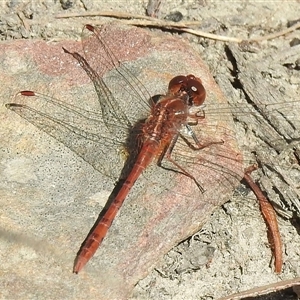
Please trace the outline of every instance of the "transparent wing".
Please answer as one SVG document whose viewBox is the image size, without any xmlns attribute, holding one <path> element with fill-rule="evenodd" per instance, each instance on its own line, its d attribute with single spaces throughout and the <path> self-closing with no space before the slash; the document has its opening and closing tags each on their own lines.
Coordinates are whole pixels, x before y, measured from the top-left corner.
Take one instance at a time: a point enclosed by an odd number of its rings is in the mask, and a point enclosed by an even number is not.
<svg viewBox="0 0 300 300">
<path fill-rule="evenodd" d="M 106 36 L 107 27 L 102 27 L 96 28 L 90 25 L 85 25 L 82 36 L 83 55 L 93 73 L 88 70 L 84 67 L 92 81 L 95 87 L 102 113 L 104 123 L 107 124 L 109 130 L 114 131 L 114 127 L 110 128 L 110 124 L 118 122 L 132 126 L 140 120 L 148 116 L 150 109 L 149 101 L 151 97 L 147 90 L 134 74 L 126 68 L 125 63 L 121 63 L 115 56 L 112 49 L 116 46 L 116 40 L 111 40 L 112 35 Z M 127 49 L 119 39 L 118 42 L 121 48 Z M 123 36 L 124 42 L 130 38 Z M 114 91 L 114 95 L 109 91 Z M 120 95 L 121 99 L 116 95 Z"/>
<path fill-rule="evenodd" d="M 207 118 L 217 119 L 229 114 L 231 115 L 249 129 L 254 131 L 259 138 L 278 151 L 281 151 L 286 143 L 293 140 L 299 140 L 300 136 L 300 119 L 298 116 L 298 112 L 300 108 L 300 101 L 281 102 L 273 103 L 270 101 L 267 103 L 260 103 L 258 102 L 250 104 L 231 104 L 226 107 L 220 106 L 216 107 L 209 104 L 209 99 L 208 99 L 204 110 Z"/>
<path fill-rule="evenodd" d="M 124 164 L 126 145 L 117 139 L 111 137 L 111 133 L 107 130 L 105 125 L 101 119 L 101 115 L 94 112 L 85 110 L 45 95 L 29 91 L 25 91 L 17 94 L 15 98 L 15 102 L 6 104 L 6 107 L 18 114 L 35 126 L 48 134 L 69 148 L 103 174 L 116 180 L 120 177 L 121 170 Z M 119 124 L 114 124 L 117 128 Z M 119 127 L 120 131 L 123 129 Z"/>
</svg>

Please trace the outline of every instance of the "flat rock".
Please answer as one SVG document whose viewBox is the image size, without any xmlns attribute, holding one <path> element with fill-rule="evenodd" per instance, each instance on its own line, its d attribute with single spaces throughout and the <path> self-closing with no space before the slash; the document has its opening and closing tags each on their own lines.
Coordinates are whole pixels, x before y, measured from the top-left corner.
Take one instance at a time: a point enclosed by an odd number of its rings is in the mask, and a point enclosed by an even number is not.
<svg viewBox="0 0 300 300">
<path fill-rule="evenodd" d="M 74 59 L 63 52 L 62 46 L 71 51 L 81 51 L 81 43 L 73 41 L 53 42 L 17 40 L 0 44 L 1 109 L 1 133 L 2 139 L 0 202 L 3 209 L 1 216 L 1 263 L 3 272 L 1 281 L 6 287 L 4 297 L 9 297 L 12 293 L 20 298 L 25 295 L 37 298 L 78 299 L 86 297 L 101 299 L 127 299 L 135 284 L 149 273 L 169 250 L 181 241 L 199 230 L 215 208 L 226 202 L 243 174 L 241 159 L 235 140 L 231 116 L 209 117 L 193 128 L 203 141 L 224 141 L 223 145 L 214 145 L 199 151 L 193 151 L 181 142 L 175 150 L 182 162 L 191 167 L 189 171 L 197 178 L 204 190 L 202 193 L 192 181 L 183 175 L 161 169 L 155 165 L 139 179 L 114 222 L 105 240 L 95 255 L 79 275 L 72 274 L 73 262 L 79 247 L 93 225 L 115 186 L 116 182 L 97 171 L 98 162 L 109 163 L 105 157 L 96 157 L 85 160 L 72 151 L 72 140 L 66 136 L 59 142 L 4 107 L 5 103 L 14 102 L 14 94 L 21 90 L 33 90 L 56 98 L 86 110 L 97 111 L 97 96 L 89 79 Z M 144 85 L 151 95 L 166 93 L 169 80 L 176 75 L 194 74 L 202 80 L 207 92 L 207 105 L 226 106 L 226 100 L 199 56 L 183 41 L 164 34 L 158 35 L 137 28 L 125 27 L 110 24 L 104 38 L 120 61 L 126 61 L 126 66 Z M 121 169 L 120 160 L 116 155 L 116 169 Z M 122 101 L 131 101 L 121 95 L 115 96 Z M 123 93 L 120 87 L 117 92 Z M 55 112 L 48 111 L 49 115 Z"/>
</svg>

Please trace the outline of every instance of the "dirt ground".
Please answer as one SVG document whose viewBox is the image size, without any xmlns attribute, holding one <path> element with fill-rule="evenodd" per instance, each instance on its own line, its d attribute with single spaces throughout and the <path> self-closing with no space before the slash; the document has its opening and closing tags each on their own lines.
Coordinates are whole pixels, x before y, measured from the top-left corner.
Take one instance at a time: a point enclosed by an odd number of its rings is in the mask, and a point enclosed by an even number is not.
<svg viewBox="0 0 300 300">
<path fill-rule="evenodd" d="M 274 121 L 254 119 L 249 116 L 234 116 L 237 139 L 246 159 L 245 164 L 258 160 L 262 168 L 254 175 L 267 195 L 282 212 L 278 219 L 283 245 L 283 271 L 278 276 L 275 272 L 265 224 L 255 197 L 243 183 L 239 186 L 225 204 L 216 209 L 202 229 L 167 253 L 148 274 L 136 284 L 130 299 L 220 299 L 235 293 L 269 284 L 300 277 L 300 220 L 300 210 L 298 185 L 299 171 L 299 122 L 296 111 L 290 111 L 292 132 L 283 124 L 275 122 L 281 129 L 269 136 L 268 126 Z M 199 53 L 228 100 L 235 105 L 241 105 L 245 102 L 257 104 L 259 100 L 274 101 L 284 107 L 283 103 L 300 100 L 300 29 L 275 38 L 238 46 L 237 43 L 206 38 L 192 34 L 172 31 Z M 50 44 L 67 40 L 79 40 L 84 25 L 105 23 L 116 19 L 107 17 L 92 16 L 57 18 L 57 15 L 104 11 L 123 12 L 134 15 L 145 15 L 147 1 L 48 1 L 2 1 L 0 28 L 2 43 L 20 39 L 43 39 Z M 268 35 L 286 29 L 299 20 L 300 1 L 200 1 L 162 1 L 158 11 L 158 19 L 169 19 L 182 14 L 182 22 L 200 21 L 192 28 L 220 36 L 235 37 L 244 39 Z M 14 223 L 19 230 L 23 223 L 15 216 L 22 216 L 21 212 L 10 218 L 1 218 L 1 248 L 7 250 L 10 243 L 20 245 L 17 258 L 6 261 L 1 272 L 6 275 L 0 280 L 5 288 L 0 291 L 0 299 L 58 299 L 61 294 L 63 299 L 105 299 L 97 295 L 97 283 L 101 285 L 101 278 L 94 278 L 94 285 L 84 287 L 85 295 L 74 290 L 73 284 L 82 285 L 80 274 L 73 283 L 66 286 L 61 281 L 63 277 L 48 278 L 50 282 L 39 280 L 39 263 L 35 263 L 35 269 L 28 269 L 28 275 L 24 274 L 22 285 L 18 283 L 19 277 L 11 272 L 18 265 L 22 265 L 22 258 L 35 257 L 34 251 L 23 250 L 31 245 L 33 250 L 37 248 L 32 243 L 15 236 L 7 229 Z M 292 288 L 280 292 L 266 296 L 227 298 L 226 299 L 298 299 Z M 57 165 L 63 155 L 70 155 L 68 159 L 75 171 L 82 166 L 57 143 L 54 147 L 57 154 Z M 44 249 L 63 240 L 59 238 L 37 247 Z M 34 294 L 32 285 L 38 290 L 40 285 L 45 286 L 45 294 Z M 95 212 L 90 212 L 91 220 L 98 217 L 98 201 L 94 208 Z M 81 174 L 88 183 L 89 166 Z M 153 32 L 162 30 L 154 25 L 146 29 Z M 40 225 L 47 213 L 41 208 Z M 3 149 L 5 155 L 10 152 L 5 143 Z M 27 138 L 47 139 L 46 135 Z M 3 140 L 9 140 L 9 132 L 2 131 L 6 135 Z M 99 176 L 95 173 L 92 182 L 97 182 Z M 1 108 L 1 115 L 6 116 L 7 110 Z M 1 184 L 2 192 L 7 184 L 4 180 Z M 49 263 L 55 264 L 54 258 L 49 256 Z M 68 218 L 67 212 L 62 212 L 62 218 Z M 87 229 L 75 228 L 83 234 Z M 55 265 L 57 272 L 61 272 L 60 267 Z M 60 288 L 68 291 L 60 294 Z M 44 252 L 50 256 L 52 250 Z M 8 203 L 2 203 L 3 210 Z M 79 243 L 70 237 L 72 243 Z M 171 30 L 165 29 L 167 36 Z M 5 104 L 5 95 L 1 93 Z M 84 210 L 84 204 L 78 210 Z M 70 188 L 77 188 L 70 183 Z M 27 159 L 21 161 L 26 165 Z M 13 93 L 11 86 L 8 90 Z"/>
</svg>

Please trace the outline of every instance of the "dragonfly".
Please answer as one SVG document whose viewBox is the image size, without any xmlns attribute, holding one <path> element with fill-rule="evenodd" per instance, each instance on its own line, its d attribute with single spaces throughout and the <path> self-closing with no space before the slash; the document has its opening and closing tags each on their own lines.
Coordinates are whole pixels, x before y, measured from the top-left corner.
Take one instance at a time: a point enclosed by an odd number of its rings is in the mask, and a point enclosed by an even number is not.
<svg viewBox="0 0 300 300">
<path fill-rule="evenodd" d="M 93 83 L 99 99 L 101 111 L 100 122 L 98 113 L 78 109 L 59 100 L 33 91 L 22 91 L 17 94 L 16 101 L 6 106 L 65 144 L 64 136 L 66 131 L 79 137 L 77 145 L 67 145 L 88 161 L 95 153 L 90 153 L 82 151 L 82 144 L 96 141 L 99 154 L 109 160 L 111 153 L 107 150 L 118 144 L 124 144 L 129 134 L 134 142 L 134 151 L 128 154 L 130 163 L 125 167 L 123 184 L 111 202 L 107 210 L 84 242 L 75 260 L 73 271 L 77 274 L 92 257 L 104 239 L 118 211 L 138 178 L 153 161 L 157 159 L 157 165 L 163 167 L 163 161 L 169 161 L 166 169 L 175 170 L 189 179 L 198 189 L 200 193 L 206 193 L 206 186 L 198 180 L 191 170 L 191 165 L 197 166 L 196 160 L 185 152 L 185 158 L 177 151 L 177 145 L 183 142 L 188 150 L 209 153 L 211 146 L 223 146 L 226 141 L 221 138 L 198 139 L 193 129 L 206 120 L 207 115 L 221 116 L 230 113 L 224 109 L 215 108 L 205 109 L 206 90 L 201 79 L 191 74 L 176 76 L 170 80 L 166 95 L 158 95 L 157 99 L 151 96 L 140 82 L 125 66 L 121 64 L 103 40 L 101 30 L 90 25 L 85 25 L 85 31 L 86 35 L 83 39 L 84 56 L 76 52 L 71 52 L 63 47 L 63 51 L 74 58 L 85 71 Z M 128 88 L 134 100 L 126 104 L 124 108 L 113 95 L 112 90 L 104 80 L 103 76 L 108 70 L 112 72 L 111 78 L 115 79 L 115 88 Z M 241 177 L 230 170 L 202 158 L 201 165 L 207 164 L 207 168 L 215 168 L 215 174 L 221 174 L 220 182 L 233 184 L 231 180 L 235 182 Z M 60 112 L 56 115 L 48 116 L 47 111 L 43 112 L 39 109 L 32 108 L 30 99 L 34 99 L 38 106 L 42 103 L 62 108 L 68 113 L 65 118 L 61 117 Z M 102 164 L 101 160 L 95 167 L 109 177 L 116 178 L 120 176 L 120 170 L 113 165 L 107 164 Z M 85 122 L 94 123 L 102 130 L 101 134 L 84 130 Z M 100 62 L 96 62 L 94 57 L 95 47 L 102 49 L 104 54 Z M 231 163 L 239 161 L 239 157 L 230 158 L 224 149 L 221 155 Z M 250 110 L 243 108 L 234 108 L 241 114 L 248 114 Z M 79 116 L 81 121 L 73 122 Z"/>
</svg>

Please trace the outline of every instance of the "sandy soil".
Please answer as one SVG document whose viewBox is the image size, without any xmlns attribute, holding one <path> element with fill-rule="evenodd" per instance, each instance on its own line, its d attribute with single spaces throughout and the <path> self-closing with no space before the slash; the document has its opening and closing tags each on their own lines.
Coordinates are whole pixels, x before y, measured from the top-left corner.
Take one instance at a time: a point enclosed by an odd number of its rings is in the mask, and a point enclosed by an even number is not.
<svg viewBox="0 0 300 300">
<path fill-rule="evenodd" d="M 245 186 L 241 185 L 231 198 L 214 212 L 209 220 L 201 230 L 174 248 L 142 279 L 135 286 L 131 299 L 218 299 L 240 291 L 298 277 L 300 276 L 299 252 L 300 246 L 299 230 L 290 215 L 299 215 L 297 192 L 299 173 L 295 165 L 297 161 L 297 150 L 291 155 L 290 149 L 297 149 L 297 132 L 286 140 L 286 144 L 294 142 L 293 146 L 268 151 L 266 145 L 273 147 L 274 138 L 265 139 L 261 136 L 267 134 L 262 125 L 235 116 L 236 129 L 239 142 L 246 158 L 246 163 L 253 161 L 255 153 L 265 167 L 257 173 L 257 178 L 269 197 L 286 211 L 285 217 L 279 217 L 279 225 L 284 247 L 283 257 L 284 261 L 283 272 L 279 275 L 275 275 L 265 225 L 255 198 Z M 299 100 L 300 88 L 299 51 L 294 51 L 300 39 L 299 29 L 286 35 L 267 41 L 246 45 L 243 51 L 239 48 L 240 57 L 235 53 L 237 45 L 184 33 L 180 37 L 185 40 L 200 54 L 229 101 L 238 102 L 255 98 L 255 93 L 247 92 L 248 80 L 260 85 L 260 93 L 271 88 L 277 91 L 282 98 L 274 101 L 285 102 Z M 57 14 L 78 13 L 104 11 L 118 11 L 141 15 L 145 14 L 146 2 L 130 1 L 50 1 L 1 2 L 1 21 L 0 28 L 2 43 L 17 39 L 42 39 L 52 43 L 71 39 L 79 40 L 83 25 L 87 23 L 96 24 L 113 20 L 109 18 L 99 17 L 56 18 Z M 243 39 L 265 35 L 285 29 L 299 18 L 299 1 L 239 1 L 235 2 L 203 1 L 163 1 L 160 7 L 158 17 L 163 19 L 178 10 L 183 16 L 183 21 L 201 21 L 197 29 L 223 36 L 239 37 Z M 32 286 L 45 285 L 45 294 L 26 293 L 26 285 L 17 284 L 19 279 L 12 271 L 16 265 L 22 265 L 22 259 L 35 259 L 35 252 L 61 241 L 51 236 L 48 244 L 36 246 L 34 241 L 14 236 L 8 229 L 12 225 L 19 229 L 22 228 L 22 211 L 26 212 L 27 218 L 30 213 L 22 206 L 16 215 L 1 219 L 1 247 L 7 251 L 7 244 L 19 244 L 17 259 L 10 258 L 2 272 L 7 274 L 2 280 L 6 290 L 0 292 L 1 299 L 31 298 L 56 299 L 61 295 L 65 299 L 84 299 L 84 294 L 76 291 L 72 285 L 64 285 L 60 276 L 49 278 L 50 283 L 47 290 L 47 281 L 39 281 L 39 263 L 35 261 L 35 268 L 29 271 L 27 280 L 28 290 L 32 291 Z M 51 144 L 51 139 L 43 135 L 37 139 L 50 139 L 49 143 L 57 153 L 57 165 L 61 156 L 68 155 L 74 171 L 82 167 L 62 145 Z M 102 299 L 101 295 L 97 296 L 97 283 L 100 279 L 94 278 L 93 286 L 83 287 L 87 299 Z M 264 298 L 254 299 L 297 299 L 290 289 L 283 294 L 277 294 Z M 87 167 L 80 173 L 88 182 L 91 170 Z M 88 184 L 96 191 L 97 173 L 93 173 L 93 183 Z M 91 220 L 97 218 L 97 201 L 93 204 L 96 212 L 90 212 Z M 49 256 L 49 264 L 56 264 L 51 256 L 52 250 L 44 252 Z M 72 284 L 82 285 L 80 274 Z M 40 224 L 47 213 L 41 208 Z M 284 198 L 284 194 L 291 194 L 289 202 Z M 75 228 L 83 234 L 87 229 Z M 4 108 L 0 113 L 4 115 L 8 112 Z M 61 218 L 69 218 L 65 211 Z M 62 272 L 58 265 L 50 273 L 56 268 L 58 273 Z M 9 153 L 10 149 L 4 148 L 4 153 Z M 28 161 L 23 159 L 21 163 L 27 165 Z M 23 68 L 16 68 L 20 75 Z M 62 174 L 57 174 L 57 183 Z M 7 183 L 3 181 L 0 186 L 4 187 Z M 4 103 L 8 101 L 2 93 Z M 5 140 L 10 139 L 7 131 Z M 66 256 L 75 254 L 69 251 Z M 83 191 L 81 197 L 87 198 Z M 61 289 L 68 290 L 60 294 Z M 296 111 L 289 113 L 296 116 Z M 8 203 L 1 203 L 4 208 Z M 84 209 L 84 204 L 77 209 Z M 153 28 L 147 30 L 160 31 Z M 28 247 L 36 250 L 28 251 Z"/>
</svg>

